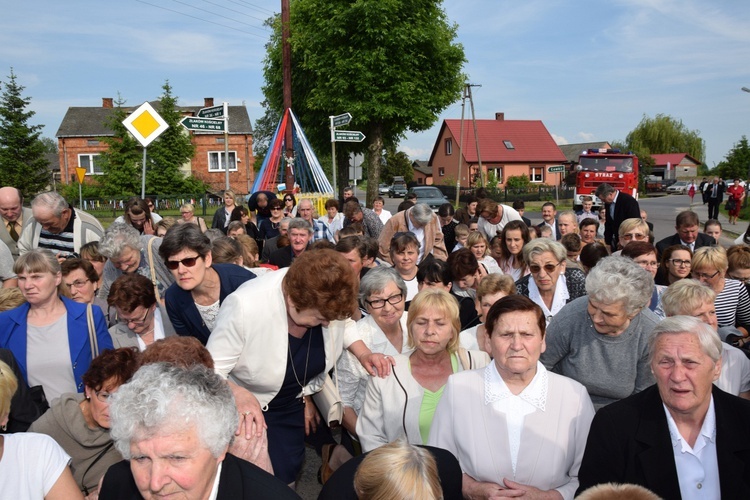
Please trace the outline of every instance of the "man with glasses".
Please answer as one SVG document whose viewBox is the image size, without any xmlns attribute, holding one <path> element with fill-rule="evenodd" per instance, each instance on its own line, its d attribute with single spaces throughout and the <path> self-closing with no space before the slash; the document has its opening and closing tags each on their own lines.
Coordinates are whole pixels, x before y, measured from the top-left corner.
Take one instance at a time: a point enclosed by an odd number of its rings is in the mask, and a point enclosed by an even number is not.
<svg viewBox="0 0 750 500">
<path fill-rule="evenodd" d="M 595 194 L 604 204 L 606 209 L 605 224 L 604 232 L 605 242 L 610 245 L 613 251 L 617 250 L 619 238 L 619 228 L 623 221 L 632 218 L 640 218 L 640 208 L 637 201 L 631 196 L 626 193 L 618 191 L 611 185 L 607 183 L 602 183 L 596 189 Z"/>
<path fill-rule="evenodd" d="M 682 245 L 687 246 L 693 253 L 698 248 L 716 245 L 716 240 L 712 237 L 700 232 L 699 218 L 696 212 L 686 210 L 678 214 L 676 218 L 675 234 L 659 241 L 656 245 L 657 250 L 660 256 L 668 247 L 676 245 Z"/>
</svg>

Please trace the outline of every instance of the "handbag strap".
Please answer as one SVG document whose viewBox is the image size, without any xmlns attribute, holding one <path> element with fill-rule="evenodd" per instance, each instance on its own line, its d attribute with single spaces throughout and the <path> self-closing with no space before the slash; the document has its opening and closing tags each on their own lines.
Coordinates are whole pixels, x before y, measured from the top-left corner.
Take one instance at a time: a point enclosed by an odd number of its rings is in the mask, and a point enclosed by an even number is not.
<svg viewBox="0 0 750 500">
<path fill-rule="evenodd" d="M 151 280 L 154 287 L 154 290 L 157 302 L 161 302 L 161 299 L 157 284 L 153 255 L 153 243 L 156 238 L 154 237 L 149 239 L 147 246 L 147 250 Z"/>
<path fill-rule="evenodd" d="M 96 334 L 96 329 L 93 316 L 93 310 L 91 304 L 87 304 L 87 310 L 86 312 L 90 346 L 91 346 L 92 359 L 96 358 L 99 354 L 98 342 Z"/>
</svg>

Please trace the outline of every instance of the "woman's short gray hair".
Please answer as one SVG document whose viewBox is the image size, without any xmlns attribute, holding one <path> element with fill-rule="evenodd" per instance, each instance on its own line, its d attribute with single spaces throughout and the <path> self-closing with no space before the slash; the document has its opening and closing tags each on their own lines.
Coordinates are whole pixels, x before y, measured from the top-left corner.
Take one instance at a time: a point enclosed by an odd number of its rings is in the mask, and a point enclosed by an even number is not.
<svg viewBox="0 0 750 500">
<path fill-rule="evenodd" d="M 142 366 L 129 382 L 123 385 L 111 396 L 110 411 L 112 423 L 110 433 L 117 449 L 125 459 L 131 459 L 130 448 L 131 442 L 146 439 L 159 434 L 173 432 L 194 427 L 203 445 L 217 458 L 225 451 L 232 440 L 238 425 L 238 414 L 232 394 L 225 380 L 203 365 L 196 365 L 187 369 L 167 363 L 157 363 Z"/>
<path fill-rule="evenodd" d="M 413 217 L 415 222 L 421 226 L 426 226 L 432 221 L 435 216 L 432 210 L 428 204 L 424 203 L 417 203 L 409 210 L 409 214 Z"/>
<path fill-rule="evenodd" d="M 594 300 L 608 304 L 622 302 L 628 315 L 636 314 L 650 303 L 654 287 L 654 280 L 650 273 L 638 265 L 630 258 L 618 256 L 610 256 L 602 259 L 590 272 L 587 277 L 585 286 L 588 296 Z"/>
<path fill-rule="evenodd" d="M 652 361 L 657 343 L 660 338 L 667 335 L 686 333 L 695 335 L 698 340 L 701 347 L 702 351 L 712 359 L 714 363 L 718 362 L 721 357 L 722 351 L 722 343 L 716 331 L 710 326 L 699 319 L 689 316 L 674 316 L 665 319 L 656 325 L 649 340 L 649 360 Z"/>
<path fill-rule="evenodd" d="M 566 260 L 567 252 L 564 246 L 560 243 L 547 238 L 537 238 L 524 245 L 522 252 L 524 260 L 527 264 L 534 258 L 544 253 L 549 252 L 553 254 L 558 261 Z"/>
<path fill-rule="evenodd" d="M 111 259 L 120 257 L 125 248 L 131 248 L 140 252 L 142 249 L 141 237 L 139 232 L 132 225 L 122 222 L 113 222 L 106 231 L 99 242 L 99 252 L 104 256 Z"/>
<path fill-rule="evenodd" d="M 365 303 L 373 294 L 382 292 L 389 283 L 395 283 L 404 297 L 407 295 L 407 288 L 403 279 L 393 267 L 379 266 L 368 271 L 360 281 L 359 296 L 361 303 Z"/>
</svg>

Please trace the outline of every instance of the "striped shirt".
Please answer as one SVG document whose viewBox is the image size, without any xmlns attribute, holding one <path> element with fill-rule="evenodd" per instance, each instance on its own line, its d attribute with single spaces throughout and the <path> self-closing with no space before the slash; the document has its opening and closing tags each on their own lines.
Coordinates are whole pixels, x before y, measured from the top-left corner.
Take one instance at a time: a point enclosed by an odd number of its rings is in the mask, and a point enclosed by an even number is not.
<svg viewBox="0 0 750 500">
<path fill-rule="evenodd" d="M 716 313 L 719 327 L 730 326 L 750 326 L 750 296 L 746 287 L 742 282 L 731 279 L 725 279 L 724 289 L 716 296 L 715 303 Z"/>
<path fill-rule="evenodd" d="M 74 239 L 74 223 L 76 216 L 75 209 L 71 209 L 71 217 L 63 231 L 59 233 L 51 233 L 42 228 L 40 234 L 38 248 L 51 250 L 55 255 L 60 254 L 64 256 L 75 252 Z"/>
</svg>

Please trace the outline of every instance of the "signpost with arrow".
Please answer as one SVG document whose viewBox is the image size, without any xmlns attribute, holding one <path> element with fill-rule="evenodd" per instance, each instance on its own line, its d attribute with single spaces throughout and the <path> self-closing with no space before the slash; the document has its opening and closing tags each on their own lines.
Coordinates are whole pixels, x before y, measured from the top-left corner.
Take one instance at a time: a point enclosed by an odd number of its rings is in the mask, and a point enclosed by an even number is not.
<svg viewBox="0 0 750 500">
<path fill-rule="evenodd" d="M 336 142 L 361 142 L 365 139 L 365 135 L 359 131 L 354 131 L 336 130 L 337 127 L 348 125 L 352 119 L 352 115 L 349 112 L 334 116 L 329 116 L 330 123 L 332 150 L 333 174 L 333 183 L 334 195 L 338 194 L 337 187 L 336 155 L 335 146 Z"/>
<path fill-rule="evenodd" d="M 228 136 L 229 132 L 228 115 L 228 103 L 226 101 L 221 105 L 213 106 L 202 108 L 198 111 L 196 117 L 189 116 L 182 119 L 179 123 L 188 130 L 196 132 L 224 132 L 224 159 L 225 181 L 225 190 L 230 190 L 229 173 L 229 151 Z M 221 157 L 218 162 L 221 164 Z"/>
</svg>

